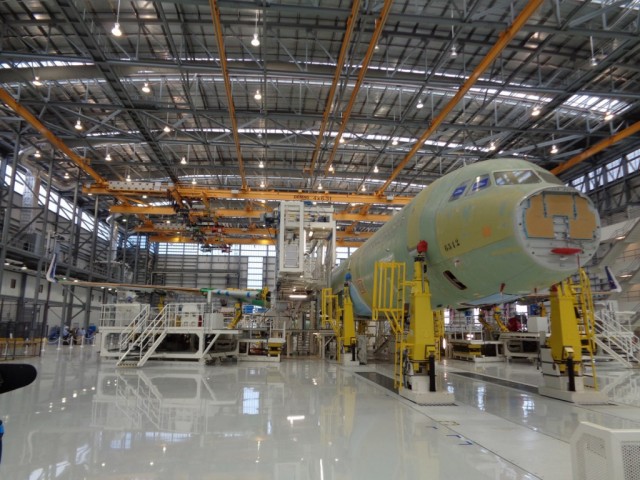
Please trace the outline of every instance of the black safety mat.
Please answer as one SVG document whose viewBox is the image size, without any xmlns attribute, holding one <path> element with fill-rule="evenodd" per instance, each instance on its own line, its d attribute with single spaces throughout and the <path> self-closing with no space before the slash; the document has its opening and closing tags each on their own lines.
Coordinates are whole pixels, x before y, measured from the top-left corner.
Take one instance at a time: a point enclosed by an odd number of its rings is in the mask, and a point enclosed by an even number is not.
<svg viewBox="0 0 640 480">
<path fill-rule="evenodd" d="M 525 384 L 484 375 L 468 372 L 447 372 L 450 374 L 462 376 L 485 382 L 516 389 L 528 392 L 538 394 L 538 389 L 537 387 Z"/>
<path fill-rule="evenodd" d="M 394 381 L 392 378 L 388 377 L 376 372 L 355 372 L 359 375 L 397 394 L 397 390 L 394 387 Z"/>
</svg>

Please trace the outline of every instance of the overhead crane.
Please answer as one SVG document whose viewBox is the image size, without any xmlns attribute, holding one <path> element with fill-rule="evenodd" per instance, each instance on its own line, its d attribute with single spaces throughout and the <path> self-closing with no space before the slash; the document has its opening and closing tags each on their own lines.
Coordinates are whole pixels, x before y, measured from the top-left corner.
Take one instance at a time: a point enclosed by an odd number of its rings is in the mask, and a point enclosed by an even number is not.
<svg viewBox="0 0 640 480">
<path fill-rule="evenodd" d="M 218 218 L 260 218 L 271 210 L 264 209 L 214 209 L 213 212 L 190 210 L 188 214 L 191 220 L 195 222 L 194 218 L 208 216 L 214 216 Z M 174 207 L 170 206 L 128 205 L 115 205 L 110 208 L 110 213 L 128 214 L 137 215 L 175 215 L 176 211 Z M 342 212 L 336 212 L 333 217 L 338 221 L 370 222 L 373 223 L 384 223 L 391 219 L 393 215 L 385 214 L 365 214 Z"/>
<path fill-rule="evenodd" d="M 373 194 L 345 193 L 331 193 L 325 192 L 311 193 L 286 191 L 264 190 L 217 189 L 204 186 L 176 185 L 165 182 L 125 182 L 117 181 L 104 184 L 96 184 L 83 187 L 83 193 L 94 195 L 104 195 L 129 197 L 133 196 L 137 198 L 143 195 L 166 198 L 175 194 L 179 195 L 181 199 L 231 200 L 278 201 L 307 201 L 334 204 L 338 203 L 395 206 L 402 207 L 411 201 L 413 197 L 397 197 L 393 195 L 384 196 Z"/>
<path fill-rule="evenodd" d="M 163 228 L 163 225 L 143 225 L 145 226 L 136 227 L 132 230 L 137 233 L 148 233 L 160 236 L 185 236 L 189 235 L 189 227 L 185 226 L 168 225 L 169 228 Z M 274 235 L 277 231 L 261 228 L 252 227 L 244 228 L 229 228 L 225 227 L 221 233 L 225 235 L 236 236 L 270 237 Z M 339 240 L 358 238 L 363 240 L 372 236 L 374 232 L 337 231 L 337 237 Z"/>
<path fill-rule="evenodd" d="M 231 245 L 235 244 L 246 245 L 276 245 L 276 240 L 272 238 L 241 238 L 228 236 L 212 238 L 205 237 L 205 243 L 213 245 Z M 151 243 L 157 242 L 168 243 L 200 243 L 200 241 L 190 236 L 178 236 L 180 235 L 170 236 L 157 235 L 148 237 Z M 361 246 L 365 241 L 352 241 L 345 239 L 343 240 L 337 240 L 335 245 L 342 247 L 350 247 L 355 248 Z"/>
</svg>

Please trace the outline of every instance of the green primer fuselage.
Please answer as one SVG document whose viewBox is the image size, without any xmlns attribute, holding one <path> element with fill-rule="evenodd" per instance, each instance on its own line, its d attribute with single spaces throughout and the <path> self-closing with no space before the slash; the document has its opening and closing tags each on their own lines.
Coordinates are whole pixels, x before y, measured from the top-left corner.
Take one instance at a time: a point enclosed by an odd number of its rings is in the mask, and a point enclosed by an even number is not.
<svg viewBox="0 0 640 480">
<path fill-rule="evenodd" d="M 405 262 L 408 278 L 413 278 L 413 267 L 418 241 L 425 240 L 428 244 L 426 260 L 434 308 L 497 303 L 530 293 L 537 289 L 545 289 L 575 272 L 578 267 L 578 259 L 583 264 L 591 258 L 599 242 L 599 220 L 594 210 L 589 209 L 596 219 L 587 219 L 597 225 L 591 238 L 571 239 L 565 231 L 559 231 L 549 238 L 529 238 L 527 227 L 539 229 L 559 217 L 562 224 L 572 224 L 576 221 L 574 213 L 568 214 L 566 219 L 550 213 L 548 218 L 528 219 L 526 212 L 532 195 L 547 195 L 543 198 L 576 203 L 575 197 L 583 195 L 574 189 L 563 186 L 546 171 L 528 162 L 512 159 L 484 161 L 464 167 L 437 180 L 419 194 L 331 274 L 333 291 L 341 289 L 347 272 L 351 273 L 351 281 L 362 301 L 370 308 L 372 303 L 374 264 L 379 261 Z M 528 184 L 496 185 L 492 172 L 524 169 L 539 172 L 542 182 Z M 582 253 L 569 259 L 550 254 L 543 260 L 540 251 L 545 255 L 555 247 L 570 245 L 580 245 Z M 452 200 L 452 192 L 466 181 L 471 186 L 486 174 L 490 180 L 490 186 L 472 192 L 469 186 L 464 194 Z M 529 247 L 529 241 L 536 243 L 536 251 Z"/>
</svg>

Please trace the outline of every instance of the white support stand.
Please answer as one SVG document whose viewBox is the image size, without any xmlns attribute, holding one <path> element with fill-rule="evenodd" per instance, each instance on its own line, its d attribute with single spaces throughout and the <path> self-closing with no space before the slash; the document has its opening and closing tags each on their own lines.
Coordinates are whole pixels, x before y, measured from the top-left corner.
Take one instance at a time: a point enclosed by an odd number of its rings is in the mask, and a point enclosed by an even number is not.
<svg viewBox="0 0 640 480">
<path fill-rule="evenodd" d="M 342 358 L 341 365 L 344 367 L 359 367 L 361 363 L 357 360 L 353 361 L 350 353 L 344 353 L 342 354 Z"/>
<path fill-rule="evenodd" d="M 554 361 L 551 354 L 551 349 L 544 347 L 541 351 L 543 381 L 543 385 L 538 388 L 538 393 L 541 395 L 562 400 L 573 403 L 580 404 L 608 404 L 608 398 L 605 393 L 592 390 L 585 389 L 585 376 L 575 376 L 575 391 L 569 391 L 569 380 L 567 375 L 561 374 Z"/>
<path fill-rule="evenodd" d="M 411 389 L 400 386 L 399 395 L 420 405 L 454 405 L 454 394 L 441 390 L 434 392 L 429 392 L 429 377 L 422 375 L 414 375 L 407 378 L 410 385 Z"/>
</svg>

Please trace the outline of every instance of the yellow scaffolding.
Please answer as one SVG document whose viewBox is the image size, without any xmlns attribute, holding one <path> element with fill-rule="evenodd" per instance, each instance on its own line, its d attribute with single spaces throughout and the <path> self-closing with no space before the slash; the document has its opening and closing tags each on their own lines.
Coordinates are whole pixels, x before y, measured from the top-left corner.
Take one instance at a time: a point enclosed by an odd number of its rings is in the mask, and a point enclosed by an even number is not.
<svg viewBox="0 0 640 480">
<path fill-rule="evenodd" d="M 394 334 L 398 335 L 403 333 L 404 329 L 405 305 L 406 264 L 397 262 L 376 262 L 374 267 L 373 310 L 373 320 L 378 321 L 381 313 L 389 323 Z"/>
<path fill-rule="evenodd" d="M 406 264 L 398 262 L 376 262 L 374 269 L 373 305 L 372 317 L 375 322 L 382 316 L 388 321 L 395 338 L 394 365 L 394 388 L 399 389 L 403 384 L 403 354 L 411 345 L 407 343 L 404 332 L 405 308 Z"/>
<path fill-rule="evenodd" d="M 330 326 L 334 333 L 336 338 L 336 360 L 340 360 L 342 345 L 340 326 L 341 309 L 339 303 L 338 295 L 334 295 L 331 288 L 324 288 L 321 292 L 321 322 L 323 327 Z"/>
<path fill-rule="evenodd" d="M 501 333 L 509 332 L 509 330 L 503 321 L 503 317 L 501 308 L 497 306 L 495 308 L 494 306 L 493 316 L 494 320 L 496 323 Z"/>
<path fill-rule="evenodd" d="M 443 339 L 445 335 L 444 320 L 444 310 L 440 309 L 441 310 L 434 310 L 433 314 L 434 316 L 434 333 L 436 341 L 437 347 L 434 353 L 436 362 L 441 359 L 441 351 L 443 343 Z"/>
<path fill-rule="evenodd" d="M 579 279 L 578 283 L 571 286 L 575 296 L 574 305 L 576 312 L 582 347 L 589 354 L 594 384 L 593 387 L 598 391 L 595 363 L 595 353 L 596 349 L 595 338 L 596 334 L 595 325 L 595 310 L 590 281 L 588 276 L 583 268 L 579 269 Z"/>
</svg>

